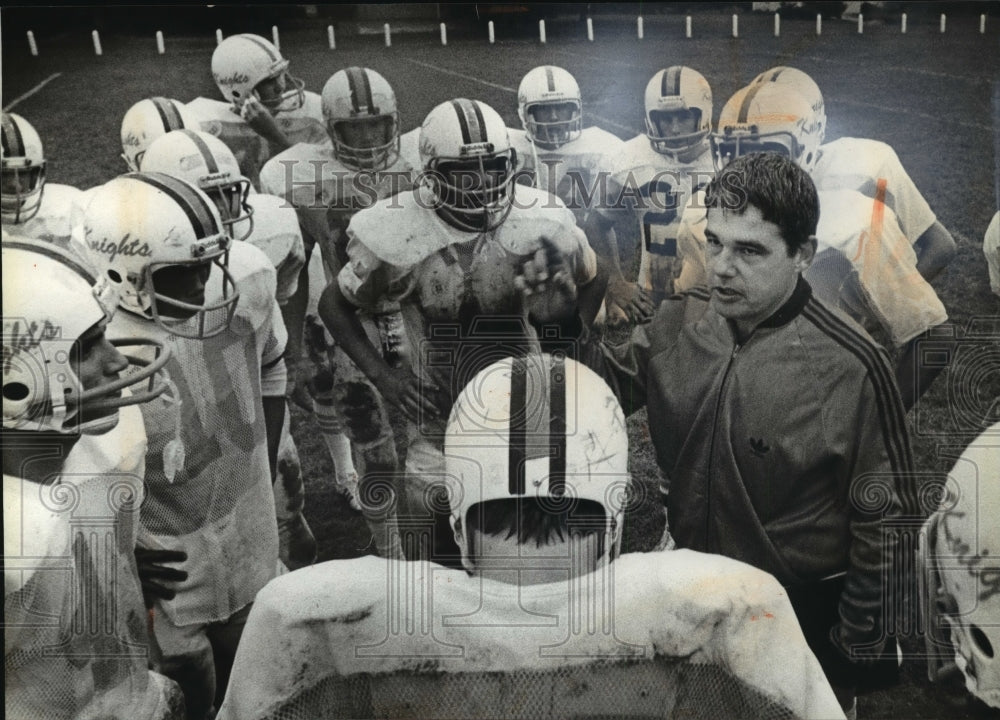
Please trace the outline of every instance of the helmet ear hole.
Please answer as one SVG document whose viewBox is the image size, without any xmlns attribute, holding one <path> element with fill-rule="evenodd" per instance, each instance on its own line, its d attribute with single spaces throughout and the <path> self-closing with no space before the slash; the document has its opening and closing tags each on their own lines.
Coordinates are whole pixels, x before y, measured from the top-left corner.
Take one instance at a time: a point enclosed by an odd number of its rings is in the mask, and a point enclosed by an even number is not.
<svg viewBox="0 0 1000 720">
<path fill-rule="evenodd" d="M 994 656 L 994 649 L 990 641 L 983 631 L 977 625 L 970 625 L 970 635 L 979 651 L 988 658 L 992 659 Z"/>
<path fill-rule="evenodd" d="M 28 386 L 23 383 L 14 381 L 3 385 L 2 394 L 4 399 L 16 402 L 26 400 L 30 393 Z"/>
<path fill-rule="evenodd" d="M 112 283 L 118 284 L 122 284 L 123 280 L 122 276 L 117 271 L 113 269 L 109 269 L 107 272 L 107 276 Z"/>
</svg>

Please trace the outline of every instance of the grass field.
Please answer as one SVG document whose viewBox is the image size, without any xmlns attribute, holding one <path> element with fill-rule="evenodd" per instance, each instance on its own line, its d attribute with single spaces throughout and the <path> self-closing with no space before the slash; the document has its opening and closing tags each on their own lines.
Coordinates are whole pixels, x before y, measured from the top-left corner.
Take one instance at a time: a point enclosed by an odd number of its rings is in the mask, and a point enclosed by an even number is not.
<svg viewBox="0 0 1000 720">
<path fill-rule="evenodd" d="M 435 34 L 395 35 L 392 48 L 383 48 L 380 36 L 342 36 L 335 51 L 327 49 L 325 25 L 282 31 L 282 51 L 308 88 L 318 92 L 332 72 L 350 65 L 366 65 L 384 74 L 396 89 L 404 131 L 416 126 L 436 103 L 455 96 L 474 97 L 495 107 L 511 127 L 518 126 L 515 89 L 524 73 L 541 63 L 559 64 L 575 75 L 583 91 L 585 120 L 627 139 L 642 129 L 642 92 L 649 77 L 660 68 L 680 63 L 699 69 L 712 85 L 717 113 L 726 99 L 763 69 L 784 63 L 808 71 L 824 92 L 829 120 L 828 140 L 843 136 L 871 137 L 889 143 L 958 245 L 958 257 L 934 284 L 950 315 L 960 346 L 953 363 L 910 415 L 917 468 L 928 473 L 945 473 L 962 447 L 990 422 L 990 408 L 1000 396 L 1000 299 L 990 293 L 982 250 L 982 235 L 997 206 L 1000 183 L 1000 51 L 1000 3 L 989 3 L 982 10 L 991 14 L 986 34 L 978 34 L 978 16 L 950 18 L 946 35 L 939 34 L 937 23 L 912 23 L 906 36 L 895 25 L 868 24 L 859 36 L 855 24 L 827 19 L 818 38 L 812 21 L 783 20 L 781 38 L 773 37 L 771 15 L 741 15 L 739 39 L 730 38 L 730 17 L 694 16 L 694 39 L 684 39 L 684 15 L 647 16 L 644 41 L 636 40 L 634 19 L 608 17 L 595 20 L 596 41 L 588 43 L 583 22 L 550 21 L 547 45 L 533 37 L 499 38 L 491 47 L 482 35 L 453 33 L 448 47 L 441 47 Z M 158 57 L 152 37 L 103 36 L 103 57 L 94 57 L 87 27 L 71 35 L 39 37 L 40 57 L 30 57 L 24 37 L 3 37 L 3 107 L 49 78 L 48 84 L 13 107 L 32 122 L 45 141 L 49 181 L 88 188 L 123 171 L 118 140 L 120 120 L 129 106 L 143 97 L 163 95 L 184 101 L 218 94 L 209 72 L 213 36 L 167 37 L 167 54 Z M 368 550 L 363 522 L 330 487 L 331 465 L 312 420 L 296 409 L 292 420 L 308 480 L 308 516 L 321 543 L 321 560 L 356 556 Z M 860 698 L 859 717 L 977 717 L 957 684 L 930 686 L 921 662 L 907 662 L 902 686 Z M 625 539 L 626 550 L 646 550 L 657 540 L 662 522 L 655 491 L 656 473 L 643 412 L 629 420 L 633 451 L 632 470 L 640 489 Z M 223 31 L 271 34 L 268 27 L 241 27 L 237 16 Z"/>
</svg>

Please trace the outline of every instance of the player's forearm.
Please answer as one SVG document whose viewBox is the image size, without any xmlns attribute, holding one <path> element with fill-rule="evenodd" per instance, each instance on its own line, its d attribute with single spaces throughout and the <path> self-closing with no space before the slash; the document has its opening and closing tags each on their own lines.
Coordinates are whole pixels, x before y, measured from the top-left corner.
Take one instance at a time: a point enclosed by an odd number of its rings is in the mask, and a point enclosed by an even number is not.
<svg viewBox="0 0 1000 720">
<path fill-rule="evenodd" d="M 266 433 L 268 459 L 272 484 L 276 477 L 277 456 L 282 427 L 285 419 L 286 405 L 284 394 L 280 396 L 264 396 L 262 400 Z"/>
<path fill-rule="evenodd" d="M 585 285 L 579 286 L 578 297 L 578 313 L 585 327 L 591 327 L 600 310 L 607 288 L 610 271 L 609 265 L 599 258 L 597 266 L 597 273 L 593 279 Z"/>
<path fill-rule="evenodd" d="M 956 245 L 952 236 L 939 221 L 935 221 L 933 225 L 918 238 L 914 244 L 914 250 L 917 256 L 917 270 L 928 282 L 933 279 L 950 264 L 956 254 Z"/>
<path fill-rule="evenodd" d="M 308 266 L 304 266 L 300 272 L 296 291 L 281 308 L 281 314 L 288 334 L 285 355 L 289 363 L 293 366 L 301 361 L 303 353 L 303 332 L 306 310 L 308 302 L 309 282 Z"/>
<path fill-rule="evenodd" d="M 607 282 L 624 280 L 620 264 L 620 257 L 616 233 L 613 224 L 597 212 L 590 212 L 584 229 L 589 243 L 601 262 L 607 266 Z"/>
<path fill-rule="evenodd" d="M 346 298 L 335 278 L 324 291 L 319 301 L 318 310 L 321 318 L 336 342 L 377 387 L 384 374 L 389 373 L 390 369 L 369 339 L 357 315 L 357 307 Z"/>
</svg>

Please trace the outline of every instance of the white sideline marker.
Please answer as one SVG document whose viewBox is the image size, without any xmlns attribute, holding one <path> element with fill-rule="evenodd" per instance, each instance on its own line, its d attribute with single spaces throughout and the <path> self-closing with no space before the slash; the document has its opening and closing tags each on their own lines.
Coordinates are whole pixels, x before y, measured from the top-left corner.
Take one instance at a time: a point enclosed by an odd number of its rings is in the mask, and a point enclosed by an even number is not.
<svg viewBox="0 0 1000 720">
<path fill-rule="evenodd" d="M 333 50 L 336 49 L 335 34 L 333 25 L 328 25 L 327 32 L 329 49 Z"/>
<path fill-rule="evenodd" d="M 692 38 L 692 19 L 689 14 L 686 18 L 685 30 L 686 38 Z"/>
<path fill-rule="evenodd" d="M 545 21 L 540 19 L 538 24 L 539 30 L 539 37 L 540 43 L 545 44 L 546 42 L 546 38 Z"/>
<path fill-rule="evenodd" d="M 780 34 L 780 14 L 775 13 L 774 18 L 774 36 L 779 38 Z"/>
<path fill-rule="evenodd" d="M 594 42 L 594 36 L 593 23 L 592 19 L 588 17 L 587 20 L 587 33 L 588 41 Z"/>
<path fill-rule="evenodd" d="M 732 38 L 738 38 L 738 15 L 734 14 L 732 16 Z"/>
<path fill-rule="evenodd" d="M 495 41 L 495 34 L 494 23 L 492 20 L 488 22 L 488 29 L 489 43 L 494 45 Z"/>
<path fill-rule="evenodd" d="M 29 45 L 29 49 L 32 56 L 38 56 L 38 50 L 37 46 L 33 32 L 30 29 L 27 33 L 27 40 Z"/>
<path fill-rule="evenodd" d="M 216 37 L 217 45 L 221 44 L 223 40 L 223 34 L 221 29 L 216 29 Z"/>
<path fill-rule="evenodd" d="M 391 29 L 389 23 L 384 23 L 384 41 L 386 47 L 391 47 Z"/>
<path fill-rule="evenodd" d="M 816 18 L 816 35 L 820 37 L 822 30 L 822 15 L 817 13 Z"/>
<path fill-rule="evenodd" d="M 859 13 L 858 17 L 857 26 L 857 30 L 858 34 L 863 34 L 863 15 Z"/>
<path fill-rule="evenodd" d="M 164 39 L 162 31 L 156 31 L 156 38 L 157 48 L 158 54 L 163 55 L 165 51 Z"/>
<path fill-rule="evenodd" d="M 946 16 L 943 12 L 940 16 L 940 33 L 946 33 Z"/>
<path fill-rule="evenodd" d="M 272 35 L 273 43 L 276 49 L 280 51 L 280 43 L 278 27 L 276 25 L 272 27 Z"/>
<path fill-rule="evenodd" d="M 640 41 L 644 38 L 644 24 L 642 16 L 637 16 L 637 36 Z"/>
<path fill-rule="evenodd" d="M 447 32 L 445 23 L 440 23 L 440 32 L 441 43 L 444 47 L 447 45 Z"/>
<path fill-rule="evenodd" d="M 901 33 L 906 35 L 907 29 L 907 14 L 902 12 L 901 23 Z"/>
<path fill-rule="evenodd" d="M 986 15 L 981 13 L 980 20 L 980 34 L 984 34 L 986 27 Z"/>
<path fill-rule="evenodd" d="M 92 32 L 92 39 L 95 55 L 99 56 L 103 55 L 99 34 L 95 28 Z"/>
</svg>

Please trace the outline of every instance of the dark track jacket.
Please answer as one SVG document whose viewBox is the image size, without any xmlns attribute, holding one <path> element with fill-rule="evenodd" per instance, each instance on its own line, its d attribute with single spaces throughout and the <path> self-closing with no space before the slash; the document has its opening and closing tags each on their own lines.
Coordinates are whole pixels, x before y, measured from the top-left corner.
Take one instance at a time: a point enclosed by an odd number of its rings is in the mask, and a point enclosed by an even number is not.
<svg viewBox="0 0 1000 720">
<path fill-rule="evenodd" d="M 646 404 L 657 461 L 664 474 L 669 529 L 679 547 L 725 555 L 767 570 L 786 586 L 815 581 L 847 571 L 839 609 L 841 621 L 831 636 L 845 653 L 853 644 L 881 648 L 885 559 L 883 518 L 900 514 L 899 483 L 912 475 L 912 456 L 902 407 L 886 353 L 852 322 L 814 298 L 807 282 L 801 278 L 791 298 L 739 346 L 727 320 L 712 310 L 704 287 L 663 302 L 651 323 L 636 328 L 628 344 L 604 348 L 604 374 L 616 389 L 627 414 Z"/>
</svg>

